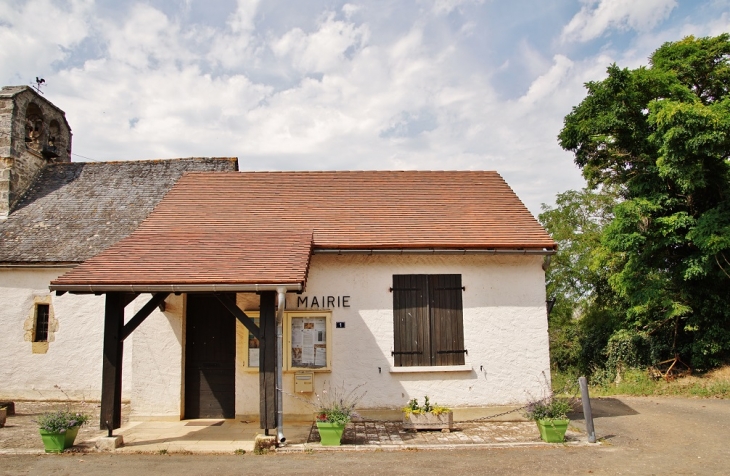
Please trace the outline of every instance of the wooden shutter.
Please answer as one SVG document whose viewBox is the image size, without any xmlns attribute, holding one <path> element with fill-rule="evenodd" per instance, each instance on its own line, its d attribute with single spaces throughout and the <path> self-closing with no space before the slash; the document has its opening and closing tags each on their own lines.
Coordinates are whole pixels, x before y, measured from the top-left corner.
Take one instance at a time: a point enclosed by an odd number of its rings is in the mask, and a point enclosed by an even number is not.
<svg viewBox="0 0 730 476">
<path fill-rule="evenodd" d="M 395 366 L 411 366 L 430 365 L 431 353 L 428 302 L 428 275 L 393 275 L 394 339 L 394 349 L 393 353 Z"/>
<path fill-rule="evenodd" d="M 463 312 L 461 274 L 449 274 L 447 275 L 429 275 L 429 303 L 430 311 L 432 352 L 431 357 L 431 365 L 465 365 L 465 355 L 463 329 Z"/>
</svg>

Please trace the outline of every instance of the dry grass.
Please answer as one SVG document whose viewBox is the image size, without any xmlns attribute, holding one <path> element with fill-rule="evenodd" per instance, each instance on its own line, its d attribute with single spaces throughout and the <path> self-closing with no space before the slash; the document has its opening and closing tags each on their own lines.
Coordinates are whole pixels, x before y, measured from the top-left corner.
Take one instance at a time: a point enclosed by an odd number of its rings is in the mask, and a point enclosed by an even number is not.
<svg viewBox="0 0 730 476">
<path fill-rule="evenodd" d="M 656 380 L 652 379 L 647 371 L 642 369 L 633 369 L 624 371 L 620 382 L 616 383 L 590 384 L 591 395 L 599 396 L 626 395 L 644 396 L 657 395 L 730 399 L 730 366 L 726 366 L 701 374 L 696 374 L 673 380 L 668 382 L 662 379 Z M 577 383 L 573 384 L 574 377 L 558 373 L 553 376 L 553 388 L 567 388 L 566 395 L 577 390 Z"/>
<path fill-rule="evenodd" d="M 730 381 L 730 365 L 728 365 L 708 372 L 703 376 L 711 380 L 721 380 Z"/>
</svg>

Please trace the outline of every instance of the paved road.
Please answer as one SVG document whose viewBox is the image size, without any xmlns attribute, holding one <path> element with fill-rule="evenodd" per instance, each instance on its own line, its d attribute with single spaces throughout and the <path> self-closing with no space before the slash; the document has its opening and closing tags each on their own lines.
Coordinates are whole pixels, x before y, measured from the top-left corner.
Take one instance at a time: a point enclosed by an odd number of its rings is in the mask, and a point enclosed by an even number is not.
<svg viewBox="0 0 730 476">
<path fill-rule="evenodd" d="M 593 401 L 596 432 L 602 444 L 589 447 L 505 448 L 447 451 L 348 452 L 254 456 L 250 454 L 239 456 L 76 454 L 29 456 L 0 456 L 0 475 L 37 474 L 83 474 L 98 475 L 121 474 L 138 476 L 144 474 L 219 474 L 273 473 L 306 475 L 315 474 L 548 474 L 713 474 L 721 475 L 730 474 L 730 400 L 715 400 L 631 397 L 599 399 Z M 574 424 L 579 427 L 582 422 L 580 415 L 575 415 Z"/>
</svg>

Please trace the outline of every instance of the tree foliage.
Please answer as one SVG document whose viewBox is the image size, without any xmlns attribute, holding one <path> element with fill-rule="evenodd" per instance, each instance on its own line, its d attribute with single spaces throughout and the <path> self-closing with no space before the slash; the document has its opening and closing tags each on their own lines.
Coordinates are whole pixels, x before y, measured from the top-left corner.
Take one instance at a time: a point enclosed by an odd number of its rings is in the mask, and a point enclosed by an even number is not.
<svg viewBox="0 0 730 476">
<path fill-rule="evenodd" d="M 649 66 L 631 70 L 611 65 L 604 80 L 587 83 L 588 96 L 567 115 L 558 139 L 563 148 L 575 153 L 575 160 L 591 188 L 612 189 L 616 199 L 611 218 L 588 244 L 589 254 L 562 259 L 588 263 L 585 275 L 590 295 L 607 292 L 622 315 L 612 331 L 646 336 L 653 358 L 664 358 L 676 352 L 703 368 L 722 363 L 730 354 L 730 118 L 730 34 L 710 38 L 688 37 L 678 42 L 666 43 L 652 54 Z M 591 311 L 602 313 L 612 310 L 594 297 Z M 569 214 L 570 208 L 558 202 L 558 208 Z"/>
<path fill-rule="evenodd" d="M 543 204 L 539 219 L 558 244 L 558 250 L 546 272 L 547 297 L 556 300 L 550 315 L 551 362 L 554 368 L 565 370 L 575 369 L 583 373 L 589 373 L 593 367 L 600 366 L 606 361 L 605 348 L 622 315 L 622 302 L 608 284 L 609 271 L 597 262 L 601 249 L 601 239 L 604 229 L 613 220 L 613 208 L 619 199 L 614 191 L 584 189 L 579 191 L 571 190 L 557 195 L 555 208 Z"/>
</svg>

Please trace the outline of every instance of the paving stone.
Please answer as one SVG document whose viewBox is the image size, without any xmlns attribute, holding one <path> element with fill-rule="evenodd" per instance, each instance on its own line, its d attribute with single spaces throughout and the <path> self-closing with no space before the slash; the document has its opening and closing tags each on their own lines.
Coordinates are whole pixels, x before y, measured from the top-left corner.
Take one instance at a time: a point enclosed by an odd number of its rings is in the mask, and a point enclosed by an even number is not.
<svg viewBox="0 0 730 476">
<path fill-rule="evenodd" d="M 535 424 L 531 422 L 456 422 L 458 427 L 448 434 L 440 431 L 403 431 L 401 422 L 355 422 L 349 424 L 343 436 L 344 445 L 432 445 L 467 445 L 511 442 L 516 443 L 522 443 L 538 441 L 539 437 Z M 312 431 L 307 443 L 319 443 L 319 436 L 316 431 Z"/>
</svg>

